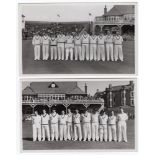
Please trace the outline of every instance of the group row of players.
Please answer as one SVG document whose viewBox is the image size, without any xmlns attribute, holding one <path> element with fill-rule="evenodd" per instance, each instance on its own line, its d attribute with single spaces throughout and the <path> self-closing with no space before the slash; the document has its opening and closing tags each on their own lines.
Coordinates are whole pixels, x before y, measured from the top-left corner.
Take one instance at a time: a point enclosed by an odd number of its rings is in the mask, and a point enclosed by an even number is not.
<svg viewBox="0 0 155 155">
<path fill-rule="evenodd" d="M 42 59 L 44 60 L 48 60 L 50 56 L 51 61 L 52 60 L 76 60 L 85 61 L 83 60 L 92 61 L 90 60 L 99 61 L 106 61 L 104 60 L 111 61 L 119 61 L 117 60 L 123 61 L 123 56 L 122 45 L 123 39 L 118 30 L 116 33 L 116 35 L 112 35 L 110 31 L 107 31 L 107 36 L 102 33 L 98 36 L 94 35 L 90 35 L 85 31 L 84 30 L 83 34 L 77 33 L 73 36 L 70 32 L 66 35 L 60 32 L 60 34 L 56 35 L 53 34 L 50 36 L 46 33 L 41 37 L 38 32 L 35 34 L 32 40 L 32 43 L 34 47 L 34 60 L 40 60 L 41 54 L 41 45 L 42 47 Z"/>
<path fill-rule="evenodd" d="M 33 137 L 33 141 L 37 141 L 35 140 L 42 141 L 40 140 L 45 141 L 45 133 L 47 136 L 48 141 L 54 141 L 54 140 L 58 141 L 58 138 L 61 142 L 63 140 L 68 141 L 66 140 L 82 141 L 80 140 L 87 141 L 101 141 L 102 143 L 103 139 L 105 142 L 110 141 L 120 142 L 122 141 L 127 142 L 127 127 L 126 122 L 128 119 L 128 115 L 124 112 L 122 108 L 120 108 L 120 113 L 118 113 L 116 117 L 113 110 L 108 118 L 108 116 L 104 111 L 100 109 L 96 111 L 96 110 L 92 113 L 90 113 L 86 110 L 83 114 L 79 114 L 79 112 L 76 108 L 74 115 L 69 108 L 67 114 L 65 114 L 65 111 L 62 111 L 60 116 L 58 113 L 57 114 L 55 109 L 53 109 L 51 114 L 50 115 L 46 113 L 46 110 L 43 110 L 43 114 L 40 116 L 36 110 L 34 115 L 32 115 Z"/>
</svg>

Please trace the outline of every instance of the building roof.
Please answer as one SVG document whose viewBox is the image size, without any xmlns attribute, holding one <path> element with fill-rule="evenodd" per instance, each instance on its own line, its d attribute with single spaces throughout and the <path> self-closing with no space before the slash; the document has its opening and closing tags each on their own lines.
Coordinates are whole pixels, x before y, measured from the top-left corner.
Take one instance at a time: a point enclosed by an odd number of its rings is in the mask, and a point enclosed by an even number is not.
<svg viewBox="0 0 155 155">
<path fill-rule="evenodd" d="M 33 82 L 30 84 L 30 88 L 33 89 L 31 90 L 37 94 L 86 94 L 77 86 L 77 82 Z M 55 84 L 55 87 L 51 87 L 51 84 Z"/>
<path fill-rule="evenodd" d="M 30 88 L 32 87 L 27 86 L 22 92 L 23 95 L 35 95 L 36 93 Z"/>
<path fill-rule="evenodd" d="M 128 14 L 134 14 L 134 5 L 116 5 L 112 8 L 105 14 L 102 16 L 118 16 Z"/>
</svg>

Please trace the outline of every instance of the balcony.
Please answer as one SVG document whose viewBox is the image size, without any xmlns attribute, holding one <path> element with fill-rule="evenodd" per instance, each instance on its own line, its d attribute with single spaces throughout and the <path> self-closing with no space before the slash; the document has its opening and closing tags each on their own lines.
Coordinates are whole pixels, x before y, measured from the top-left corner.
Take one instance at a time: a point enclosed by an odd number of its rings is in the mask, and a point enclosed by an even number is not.
<svg viewBox="0 0 155 155">
<path fill-rule="evenodd" d="M 94 99 L 90 100 L 86 99 L 87 100 L 48 100 L 50 101 L 46 100 L 23 100 L 22 103 L 24 105 L 32 105 L 30 104 L 37 105 L 47 105 L 52 104 L 50 105 L 63 104 L 103 104 L 104 102 L 105 101 L 101 99 L 95 100 Z"/>
<path fill-rule="evenodd" d="M 108 19 L 104 20 L 106 19 L 102 17 L 96 17 L 94 22 L 96 26 L 97 24 L 100 25 L 134 25 L 135 20 L 133 19 L 135 18 L 129 19 L 123 19 L 125 18 L 117 19 L 110 19 L 106 20 Z"/>
</svg>

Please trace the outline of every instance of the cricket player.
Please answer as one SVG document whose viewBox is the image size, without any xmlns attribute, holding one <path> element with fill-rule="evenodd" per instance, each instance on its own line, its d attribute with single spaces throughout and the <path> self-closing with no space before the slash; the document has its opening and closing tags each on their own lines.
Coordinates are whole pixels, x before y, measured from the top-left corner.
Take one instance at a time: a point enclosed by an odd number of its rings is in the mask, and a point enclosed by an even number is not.
<svg viewBox="0 0 155 155">
<path fill-rule="evenodd" d="M 55 138 L 56 141 L 58 141 L 58 135 L 59 137 L 58 132 L 58 127 L 59 115 L 57 114 L 55 109 L 53 109 L 51 115 L 50 113 L 50 117 L 51 131 L 51 140 L 52 142 Z"/>
<path fill-rule="evenodd" d="M 71 109 L 68 109 L 67 120 L 67 139 L 70 140 L 73 138 L 73 131 L 72 120 L 72 116 Z"/>
<path fill-rule="evenodd" d="M 66 48 L 66 59 L 64 60 L 68 60 L 68 57 L 70 57 L 70 60 L 73 60 L 73 56 L 74 42 L 73 44 L 74 39 L 72 35 L 69 33 L 66 37 L 65 50 Z"/>
<path fill-rule="evenodd" d="M 118 123 L 118 142 L 121 142 L 123 138 L 124 143 L 125 142 L 127 142 L 127 127 L 126 122 L 128 119 L 128 115 L 125 113 L 124 112 L 123 108 L 120 108 L 120 112 L 117 117 Z"/>
<path fill-rule="evenodd" d="M 33 134 L 33 141 L 36 141 L 38 137 L 38 141 L 41 141 L 41 117 L 38 113 L 38 111 L 33 112 L 36 113 L 32 116 L 32 120 Z"/>
<path fill-rule="evenodd" d="M 105 142 L 107 142 L 107 125 L 108 117 L 105 112 L 102 111 L 99 117 L 99 122 L 100 126 L 99 124 L 100 139 L 101 143 L 104 139 Z"/>
<path fill-rule="evenodd" d="M 114 111 L 111 111 L 111 114 L 108 119 L 108 129 L 109 137 L 109 141 L 113 141 L 112 140 L 116 142 L 117 141 L 116 128 L 116 116 L 114 115 Z"/>
<path fill-rule="evenodd" d="M 97 54 L 97 61 L 101 61 L 99 60 L 105 61 L 105 38 L 106 38 L 103 34 L 102 32 L 98 37 L 98 41 Z"/>
<path fill-rule="evenodd" d="M 75 111 L 75 114 L 73 116 L 74 130 L 74 141 L 77 141 L 79 139 L 80 142 L 82 139 L 81 123 L 80 120 L 81 122 L 81 114 L 80 116 L 79 112 L 77 108 Z"/>
<path fill-rule="evenodd" d="M 50 119 L 48 114 L 47 114 L 45 109 L 44 108 L 43 113 L 41 116 L 42 126 L 42 141 L 45 141 L 45 134 L 47 134 L 48 141 L 50 141 L 50 134 L 49 125 L 49 121 Z"/>
<path fill-rule="evenodd" d="M 75 35 L 74 39 L 75 49 L 74 47 L 75 51 L 75 60 L 80 60 L 81 61 L 82 60 L 82 56 L 81 53 L 82 55 L 81 50 L 82 50 L 81 45 L 81 37 L 79 33 Z"/>
<path fill-rule="evenodd" d="M 50 45 L 51 55 L 51 60 L 57 60 L 57 39 L 55 35 L 53 35 L 55 34 L 51 35 Z"/>
<path fill-rule="evenodd" d="M 64 56 L 65 44 L 65 39 L 66 39 L 64 34 L 60 32 L 60 33 L 57 37 L 57 41 L 58 41 L 57 45 L 58 53 L 58 60 L 64 60 Z"/>
<path fill-rule="evenodd" d="M 40 48 L 42 43 L 42 39 L 39 35 L 37 31 L 32 40 L 32 44 L 34 47 L 34 60 L 40 60 Z"/>
<path fill-rule="evenodd" d="M 60 141 L 64 140 L 67 141 L 67 134 L 66 136 L 67 132 L 66 127 L 67 119 L 67 115 L 66 117 L 65 112 L 63 109 L 59 118 L 60 132 Z"/>
<path fill-rule="evenodd" d="M 90 38 L 90 60 L 95 60 L 96 62 L 97 58 L 97 36 L 95 35 L 91 35 Z"/>
<path fill-rule="evenodd" d="M 48 33 L 44 33 L 43 37 L 42 38 L 42 48 L 43 56 L 43 60 L 47 60 L 49 56 L 49 51 L 50 37 L 46 34 Z"/>
<path fill-rule="evenodd" d="M 106 45 L 106 49 L 107 61 L 111 60 L 112 61 L 114 60 L 113 56 L 114 58 L 113 53 L 113 36 L 110 31 L 107 31 L 107 34 L 105 40 Z"/>
<path fill-rule="evenodd" d="M 84 136 L 83 141 L 86 141 L 88 139 L 89 142 L 91 139 L 91 114 L 86 110 L 84 114 L 82 114 L 83 129 Z"/>
<path fill-rule="evenodd" d="M 88 35 L 86 31 L 84 31 L 84 34 L 82 36 L 82 60 L 86 60 L 84 59 L 89 60 L 89 54 L 90 56 L 89 51 L 89 33 Z"/>
<path fill-rule="evenodd" d="M 118 30 L 116 33 L 116 34 L 113 39 L 114 43 L 114 59 L 116 62 L 119 58 L 122 62 L 123 60 L 123 52 L 122 48 L 123 38 L 120 34 Z"/>
</svg>

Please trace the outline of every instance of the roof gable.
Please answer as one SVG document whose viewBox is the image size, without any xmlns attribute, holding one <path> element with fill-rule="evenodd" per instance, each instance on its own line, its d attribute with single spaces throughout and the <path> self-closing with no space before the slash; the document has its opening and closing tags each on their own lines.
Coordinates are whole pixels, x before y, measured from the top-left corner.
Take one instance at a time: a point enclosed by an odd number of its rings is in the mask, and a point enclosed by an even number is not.
<svg viewBox="0 0 155 155">
<path fill-rule="evenodd" d="M 36 94 L 32 88 L 28 86 L 22 91 L 23 96 L 24 95 L 32 95 Z"/>
</svg>

